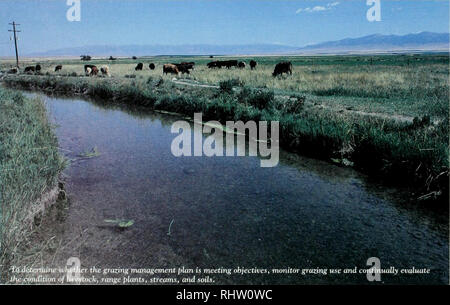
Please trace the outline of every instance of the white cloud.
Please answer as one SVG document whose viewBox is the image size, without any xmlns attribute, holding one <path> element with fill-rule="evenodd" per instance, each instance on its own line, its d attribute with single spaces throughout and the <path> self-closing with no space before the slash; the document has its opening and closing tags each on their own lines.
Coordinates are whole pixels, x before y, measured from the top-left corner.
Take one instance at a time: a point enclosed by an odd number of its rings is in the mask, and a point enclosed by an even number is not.
<svg viewBox="0 0 450 305">
<path fill-rule="evenodd" d="M 329 3 L 325 6 L 317 6 L 304 8 L 300 8 L 296 11 L 296 15 L 297 14 L 304 12 L 310 13 L 324 11 L 330 10 L 340 4 L 340 2 L 331 2 L 333 3 Z"/>
</svg>

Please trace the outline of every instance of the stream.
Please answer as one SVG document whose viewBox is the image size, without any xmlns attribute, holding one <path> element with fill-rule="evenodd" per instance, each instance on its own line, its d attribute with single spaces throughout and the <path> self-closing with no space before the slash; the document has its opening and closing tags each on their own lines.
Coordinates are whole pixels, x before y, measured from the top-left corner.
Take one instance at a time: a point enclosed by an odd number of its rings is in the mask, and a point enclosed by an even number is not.
<svg viewBox="0 0 450 305">
<path fill-rule="evenodd" d="M 62 174 L 70 203 L 64 217 L 47 230 L 62 241 L 49 263 L 64 267 L 69 257 L 78 257 L 83 267 L 114 268 L 182 268 L 188 272 L 162 277 L 176 277 L 179 284 L 184 277 L 192 277 L 188 270 L 217 269 L 210 274 L 197 273 L 195 277 L 205 283 L 224 284 L 369 284 L 366 274 L 359 271 L 369 268 L 366 261 L 371 257 L 379 258 L 382 269 L 399 269 L 397 274 L 386 273 L 381 275 L 381 283 L 415 283 L 448 284 L 448 215 L 409 203 L 404 190 L 386 187 L 351 169 L 304 157 L 281 150 L 279 166 L 261 169 L 259 157 L 173 157 L 170 148 L 176 134 L 171 134 L 171 126 L 179 117 L 136 109 L 106 106 L 88 100 L 50 97 L 36 93 L 25 93 L 45 100 L 51 121 L 55 124 L 61 152 L 72 162 Z M 128 228 L 119 228 L 106 221 L 116 219 L 133 221 Z M 428 269 L 428 273 L 410 274 L 412 269 Z M 95 152 L 91 158 L 79 158 L 82 153 Z M 233 272 L 238 268 L 250 269 L 252 273 Z M 340 274 L 330 273 L 330 269 L 342 269 Z M 151 279 L 156 275 L 146 274 L 145 279 Z M 272 269 L 286 269 L 278 274 Z M 343 273 L 343 269 L 358 271 Z M 288 268 L 301 270 L 290 272 Z M 269 272 L 260 274 L 261 269 Z"/>
</svg>

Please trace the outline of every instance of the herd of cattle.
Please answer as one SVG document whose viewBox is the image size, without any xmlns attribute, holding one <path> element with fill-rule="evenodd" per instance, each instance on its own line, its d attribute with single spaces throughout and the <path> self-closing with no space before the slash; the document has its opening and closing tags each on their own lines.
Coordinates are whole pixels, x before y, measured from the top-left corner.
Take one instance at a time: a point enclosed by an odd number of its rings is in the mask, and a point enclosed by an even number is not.
<svg viewBox="0 0 450 305">
<path fill-rule="evenodd" d="M 163 74 L 190 74 L 191 70 L 194 70 L 195 62 L 184 62 L 180 63 L 163 64 Z M 223 61 L 213 61 L 208 63 L 207 66 L 210 69 L 220 69 L 224 67 L 228 69 L 234 67 L 238 69 L 243 69 L 247 66 L 245 62 L 236 60 L 227 60 Z M 94 65 L 84 65 L 84 71 L 86 76 L 97 76 L 100 72 L 104 76 L 110 76 L 110 66 L 104 65 L 99 68 Z M 276 65 L 273 73 L 271 74 L 275 77 L 284 73 L 292 74 L 292 62 L 281 62 Z M 41 65 L 38 64 L 34 66 L 28 66 L 24 69 L 24 73 L 41 73 Z M 252 71 L 258 66 L 256 61 L 252 60 L 248 63 Z M 138 63 L 134 71 L 142 71 L 144 68 L 144 63 Z M 14 74 L 19 72 L 18 68 L 13 68 L 7 73 Z M 57 65 L 54 70 L 56 72 L 61 71 L 63 66 L 61 65 Z M 156 67 L 154 63 L 150 63 L 148 66 L 150 70 L 154 70 Z"/>
</svg>

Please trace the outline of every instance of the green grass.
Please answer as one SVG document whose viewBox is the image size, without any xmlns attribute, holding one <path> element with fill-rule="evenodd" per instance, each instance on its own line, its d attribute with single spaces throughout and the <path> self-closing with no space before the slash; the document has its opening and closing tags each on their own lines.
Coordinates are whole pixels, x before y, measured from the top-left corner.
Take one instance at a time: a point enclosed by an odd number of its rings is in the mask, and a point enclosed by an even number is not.
<svg viewBox="0 0 450 305">
<path fill-rule="evenodd" d="M 112 76 L 116 81 L 128 81 L 144 82 L 149 78 L 171 80 L 173 75 L 162 75 L 162 64 L 173 62 L 192 61 L 196 62 L 195 70 L 191 74 L 180 77 L 206 84 L 219 85 L 232 79 L 253 88 L 269 88 L 282 95 L 299 94 L 307 96 L 308 100 L 334 107 L 351 107 L 357 110 L 411 116 L 420 116 L 425 115 L 448 117 L 449 65 L 449 54 L 409 54 L 407 55 L 349 56 L 288 56 L 242 57 L 237 59 L 248 62 L 253 59 L 259 63 L 253 72 L 248 67 L 244 69 L 207 69 L 206 64 L 212 60 L 225 60 L 233 57 L 216 57 L 212 59 L 206 56 L 163 56 L 138 58 L 138 60 L 122 59 L 111 61 L 104 59 L 97 59 L 87 62 L 76 60 L 55 60 L 41 61 L 42 73 L 84 76 L 83 65 L 87 63 L 100 66 L 105 64 L 109 65 Z M 272 74 L 275 64 L 289 59 L 293 64 L 294 75 L 273 78 Z M 136 72 L 134 68 L 138 62 L 144 62 L 144 71 Z M 63 70 L 58 73 L 53 72 L 56 64 L 63 64 Z M 2 70 L 8 69 L 11 63 L 3 62 L 0 66 Z M 147 67 L 150 62 L 156 63 L 156 69 L 152 71 Z M 24 62 L 22 66 L 38 63 L 37 61 Z"/>
<path fill-rule="evenodd" d="M 30 229 L 33 224 L 33 213 L 38 207 L 40 198 L 56 185 L 58 176 L 63 167 L 63 161 L 59 154 L 57 140 L 47 119 L 45 106 L 41 100 L 25 98 L 22 94 L 0 88 L 0 222 L 0 274 L 5 275 L 9 266 L 19 261 L 21 251 L 26 247 Z M 5 281 L 3 277 L 0 281 Z"/>
</svg>

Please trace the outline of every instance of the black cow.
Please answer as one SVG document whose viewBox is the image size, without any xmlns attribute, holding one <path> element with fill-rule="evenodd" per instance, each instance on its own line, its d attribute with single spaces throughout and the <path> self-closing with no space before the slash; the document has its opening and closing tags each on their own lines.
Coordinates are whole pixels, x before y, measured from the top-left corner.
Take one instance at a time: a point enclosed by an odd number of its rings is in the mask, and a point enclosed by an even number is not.
<svg viewBox="0 0 450 305">
<path fill-rule="evenodd" d="M 211 69 L 214 68 L 220 68 L 218 64 L 218 61 L 212 61 L 214 62 L 209 62 L 207 65 L 207 67 Z"/>
<path fill-rule="evenodd" d="M 138 63 L 136 67 L 135 66 L 135 71 L 142 71 L 143 67 L 143 63 Z"/>
<path fill-rule="evenodd" d="M 118 59 L 112 56 L 110 56 L 109 59 L 109 60 L 113 61 Z"/>
<path fill-rule="evenodd" d="M 154 63 L 150 63 L 149 66 L 150 70 L 154 70 L 155 68 L 155 64 Z"/>
<path fill-rule="evenodd" d="M 238 65 L 238 61 L 236 60 L 229 60 L 227 61 L 223 61 L 221 62 L 221 66 L 223 66 L 227 67 L 227 69 L 231 68 L 232 67 L 237 67 Z"/>
<path fill-rule="evenodd" d="M 292 75 L 292 63 L 290 62 L 281 62 L 276 65 L 274 71 L 272 75 L 275 77 L 284 73 L 290 73 L 288 74 Z"/>
<path fill-rule="evenodd" d="M 236 60 L 229 60 L 227 61 L 217 61 L 211 62 L 207 64 L 208 68 L 218 68 L 227 67 L 228 69 L 232 67 L 237 67 L 238 65 L 238 61 Z"/>
<path fill-rule="evenodd" d="M 57 65 L 55 68 L 55 72 L 57 72 L 61 70 L 62 69 L 62 65 Z"/>
<path fill-rule="evenodd" d="M 242 69 L 245 68 L 246 65 L 245 62 L 239 62 L 238 64 L 238 68 Z"/>
<path fill-rule="evenodd" d="M 250 63 L 251 70 L 255 69 L 257 65 L 257 62 L 253 60 L 251 60 Z"/>
<path fill-rule="evenodd" d="M 42 69 L 40 64 L 37 64 L 35 67 L 35 71 L 38 73 L 40 73 L 41 69 Z"/>
<path fill-rule="evenodd" d="M 19 69 L 18 71 L 18 68 L 12 68 L 6 73 L 10 74 L 14 74 L 18 73 Z"/>
<path fill-rule="evenodd" d="M 34 72 L 35 72 L 35 66 L 29 66 L 25 68 L 24 71 L 25 73 Z"/>
</svg>

